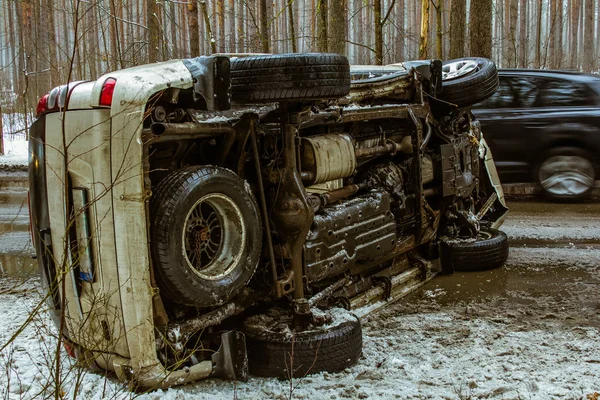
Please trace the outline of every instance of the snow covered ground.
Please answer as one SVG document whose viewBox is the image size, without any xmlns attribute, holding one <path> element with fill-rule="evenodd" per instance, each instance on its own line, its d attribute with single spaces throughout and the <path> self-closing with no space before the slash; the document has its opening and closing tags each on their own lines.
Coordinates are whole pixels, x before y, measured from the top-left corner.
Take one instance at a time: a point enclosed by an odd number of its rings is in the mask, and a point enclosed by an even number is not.
<svg viewBox="0 0 600 400">
<path fill-rule="evenodd" d="M 141 399 L 167 399 L 204 398 L 217 399 L 397 399 L 600 399 L 594 396 L 600 389 L 600 247 L 586 244 L 600 239 L 600 213 L 595 205 L 586 206 L 584 212 L 568 211 L 564 205 L 533 205 L 514 208 L 503 228 L 518 247 L 512 247 L 507 265 L 501 269 L 484 273 L 439 276 L 411 296 L 363 318 L 363 355 L 356 365 L 340 373 L 319 373 L 292 382 L 253 377 L 247 382 L 230 382 L 213 379 L 175 388 L 139 395 Z M 39 281 L 35 278 L 24 281 L 0 277 L 0 349 L 0 398 L 29 399 L 51 394 L 54 374 L 53 353 L 56 347 L 55 328 L 45 313 L 32 312 L 40 302 Z M 113 377 L 71 368 L 63 350 L 64 397 L 92 399 L 123 399 L 135 397 Z M 5 156 L 0 159 L 0 164 L 26 165 L 27 149 L 24 133 L 7 134 L 7 125 L 12 132 L 20 130 L 17 118 L 5 123 Z M 525 247 L 522 243 L 532 239 L 539 242 L 535 248 Z M 32 321 L 19 333 L 19 328 L 31 317 Z M 547 245 L 554 240 L 560 247 Z"/>
<path fill-rule="evenodd" d="M 3 130 L 4 156 L 0 156 L 0 165 L 3 166 L 14 167 L 20 165 L 26 165 L 27 161 L 28 143 L 26 139 L 26 131 L 25 133 L 26 122 L 23 114 L 13 113 L 15 114 L 2 114 L 3 124 L 2 123 Z"/>
<path fill-rule="evenodd" d="M 499 270 L 474 274 L 459 274 L 437 277 L 414 295 L 363 318 L 364 342 L 363 355 L 358 364 L 340 373 L 321 373 L 293 381 L 293 391 L 288 381 L 253 377 L 243 384 L 212 379 L 185 386 L 141 395 L 142 399 L 172 399 L 195 398 L 228 399 L 262 399 L 266 398 L 327 399 L 405 398 L 410 399 L 581 399 L 600 390 L 600 250 L 560 248 L 532 249 L 521 248 L 512 250 L 507 266 Z M 34 398 L 52 375 L 46 361 L 55 344 L 50 323 L 43 315 L 33 321 L 2 354 L 0 361 L 0 387 L 9 388 L 8 398 Z M 12 280 L 0 280 L 0 313 L 4 320 L 0 334 L 0 343 L 4 344 L 27 318 L 37 303 L 38 282 L 34 279 L 16 287 Z M 79 398 L 127 398 L 132 396 L 113 378 L 87 372 L 80 382 Z M 75 373 L 71 372 L 65 388 L 67 397 L 73 397 Z M 6 369 L 9 354 L 12 358 Z"/>
</svg>

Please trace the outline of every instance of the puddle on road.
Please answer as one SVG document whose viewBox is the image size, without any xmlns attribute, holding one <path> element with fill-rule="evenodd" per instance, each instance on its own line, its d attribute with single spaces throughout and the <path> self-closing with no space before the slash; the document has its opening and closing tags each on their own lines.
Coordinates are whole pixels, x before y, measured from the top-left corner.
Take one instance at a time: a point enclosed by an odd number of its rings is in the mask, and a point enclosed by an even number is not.
<svg viewBox="0 0 600 400">
<path fill-rule="evenodd" d="M 451 275 L 439 275 L 429 282 L 415 295 L 421 300 L 430 299 L 441 306 L 465 305 L 470 303 L 489 304 L 492 312 L 495 304 L 502 304 L 501 308 L 518 310 L 541 309 L 550 314 L 562 314 L 566 319 L 585 316 L 595 323 L 600 323 L 600 275 L 596 269 L 582 268 L 571 265 L 539 265 L 533 266 L 513 264 L 489 271 L 468 273 L 456 272 Z"/>
<path fill-rule="evenodd" d="M 37 261 L 28 256 L 6 255 L 0 255 L 0 278 L 10 277 L 13 278 L 27 278 L 37 274 Z"/>
</svg>

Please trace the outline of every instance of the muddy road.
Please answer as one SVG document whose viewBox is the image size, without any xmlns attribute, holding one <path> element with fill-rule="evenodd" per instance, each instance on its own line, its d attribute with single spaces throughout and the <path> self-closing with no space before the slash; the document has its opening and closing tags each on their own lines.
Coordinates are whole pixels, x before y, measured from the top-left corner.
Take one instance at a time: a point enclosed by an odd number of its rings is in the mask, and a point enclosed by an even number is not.
<svg viewBox="0 0 600 400">
<path fill-rule="evenodd" d="M 508 234 L 511 246 L 508 262 L 502 269 L 478 273 L 459 273 L 437 277 L 409 296 L 363 317 L 364 345 L 363 354 L 358 364 L 340 373 L 320 373 L 290 382 L 273 379 L 251 378 L 249 382 L 235 384 L 218 380 L 209 380 L 140 397 L 175 399 L 204 396 L 216 399 L 314 398 L 383 399 L 586 399 L 600 391 L 600 203 L 569 205 L 532 201 L 510 202 L 511 212 L 502 229 Z M 27 389 L 11 391 L 11 396 L 30 398 L 40 386 L 39 373 L 27 373 L 31 359 L 41 359 L 35 344 L 39 339 L 35 331 L 27 329 L 14 345 L 17 350 L 13 370 L 21 371 Z M 0 331 L 0 342 L 7 340 L 18 322 L 25 319 L 35 295 L 34 288 L 29 291 L 0 291 L 0 312 L 12 321 Z M 127 397 L 118 383 L 110 377 L 106 387 L 103 376 L 87 373 L 82 386 L 81 398 Z M 5 379 L 0 373 L 0 387 Z"/>
</svg>

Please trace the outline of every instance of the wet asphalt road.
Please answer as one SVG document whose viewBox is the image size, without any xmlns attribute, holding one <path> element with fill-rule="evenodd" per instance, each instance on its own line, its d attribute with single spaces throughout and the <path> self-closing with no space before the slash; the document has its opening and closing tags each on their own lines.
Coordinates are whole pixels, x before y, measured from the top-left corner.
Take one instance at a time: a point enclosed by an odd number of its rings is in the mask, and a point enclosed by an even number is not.
<svg viewBox="0 0 600 400">
<path fill-rule="evenodd" d="M 509 237 L 510 251 L 507 263 L 499 269 L 474 273 L 455 272 L 451 275 L 439 275 L 406 299 L 392 306 L 392 312 L 409 312 L 429 310 L 454 310 L 461 308 L 478 316 L 487 317 L 508 323 L 517 322 L 524 325 L 518 329 L 544 329 L 549 321 L 564 327 L 585 327 L 600 328 L 600 203 L 570 204 L 555 204 L 536 200 L 509 202 L 510 214 L 502 228 Z"/>
<path fill-rule="evenodd" d="M 600 252 L 600 202 L 593 202 L 577 204 L 561 204 L 545 202 L 535 199 L 522 201 L 508 201 L 510 212 L 502 228 L 508 235 L 511 247 L 511 256 L 508 264 L 520 262 L 524 268 L 529 264 L 536 265 L 553 262 L 547 257 L 551 254 L 559 255 L 567 261 L 571 258 L 575 264 L 582 255 L 594 258 L 596 251 Z M 0 232 L 0 263 L 2 275 L 22 275 L 35 271 L 35 262 L 28 256 L 33 253 L 28 232 L 20 231 Z M 479 282 L 477 291 L 493 292 L 504 286 L 503 282 L 507 279 L 514 282 L 514 276 L 509 277 L 503 272 L 491 272 L 489 285 Z M 444 281 L 457 279 L 462 274 L 455 274 L 455 277 L 437 277 L 431 285 L 443 285 Z M 544 287 L 545 277 L 540 277 L 540 285 Z M 565 273 L 562 277 L 566 279 L 569 274 Z M 464 287 L 472 287 L 467 282 Z M 464 279 L 470 279 L 468 273 Z M 19 213 L 26 213 L 22 208 Z"/>
</svg>

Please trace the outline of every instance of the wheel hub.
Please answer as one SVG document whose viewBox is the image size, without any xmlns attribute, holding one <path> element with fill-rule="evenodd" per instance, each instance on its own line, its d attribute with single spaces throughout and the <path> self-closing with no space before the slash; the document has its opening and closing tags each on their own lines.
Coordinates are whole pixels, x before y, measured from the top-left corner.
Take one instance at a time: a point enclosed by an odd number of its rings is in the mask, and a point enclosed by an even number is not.
<svg viewBox="0 0 600 400">
<path fill-rule="evenodd" d="M 540 167 L 539 174 L 539 180 L 544 190 L 553 195 L 568 196 L 576 196 L 584 194 L 593 186 L 595 177 L 594 168 L 591 162 L 584 157 L 576 156 L 553 156 L 544 161 Z"/>
<path fill-rule="evenodd" d="M 203 197 L 195 203 L 188 213 L 182 235 L 183 253 L 188 264 L 192 271 L 206 279 L 217 279 L 227 274 L 234 268 L 242 253 L 246 235 L 246 228 L 239 208 L 232 199 L 222 194 L 214 193 Z"/>
<path fill-rule="evenodd" d="M 462 60 L 444 64 L 442 67 L 442 80 L 445 81 L 459 78 L 465 76 L 478 69 L 478 62 L 471 60 Z"/>
</svg>

